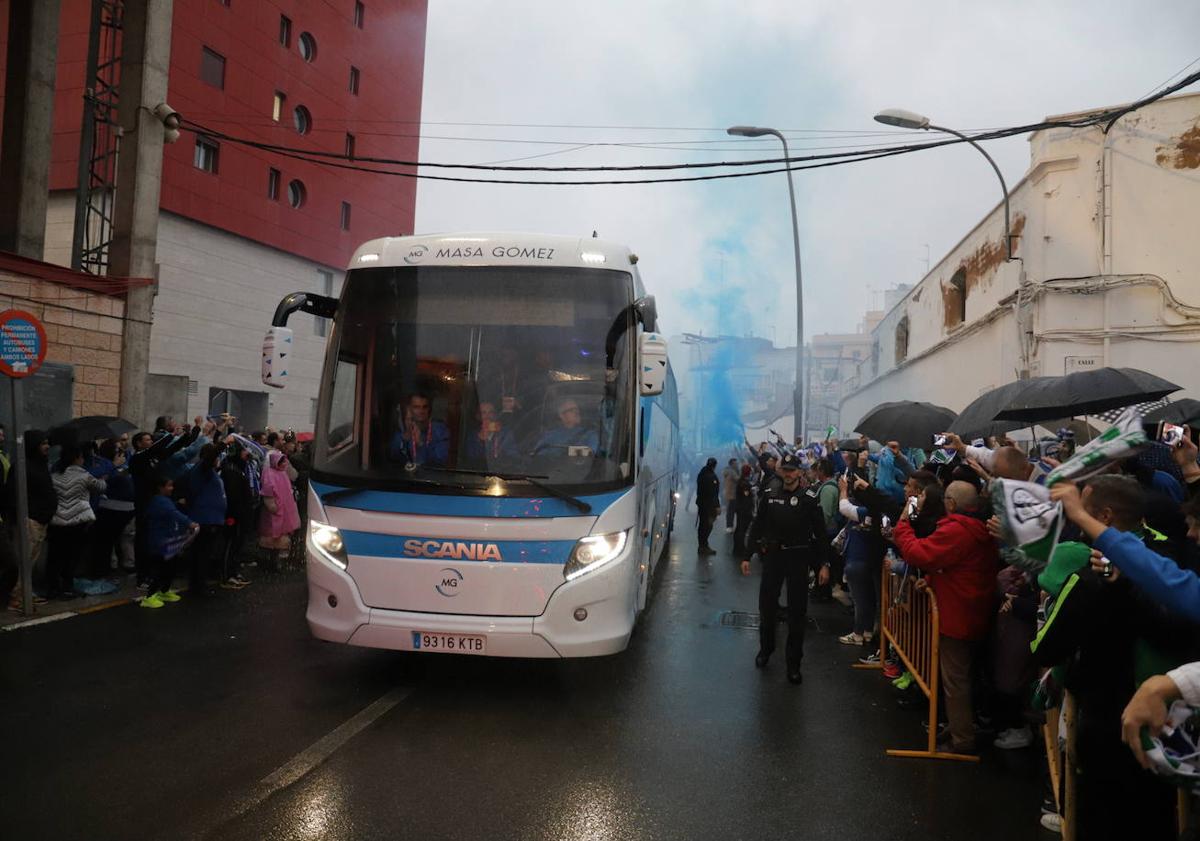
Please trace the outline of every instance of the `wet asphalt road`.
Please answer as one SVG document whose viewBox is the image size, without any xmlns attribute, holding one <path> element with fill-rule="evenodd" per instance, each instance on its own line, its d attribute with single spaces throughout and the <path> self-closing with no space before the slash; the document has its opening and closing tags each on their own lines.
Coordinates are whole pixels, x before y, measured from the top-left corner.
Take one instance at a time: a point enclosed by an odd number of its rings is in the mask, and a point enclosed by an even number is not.
<svg viewBox="0 0 1200 841">
<path fill-rule="evenodd" d="M 627 652 L 608 658 L 564 662 L 492 660 L 450 655 L 410 655 L 330 645 L 310 639 L 303 618 L 305 589 L 301 575 L 259 581 L 245 591 L 185 600 L 156 612 L 129 606 L 0 635 L 0 687 L 3 754 L 0 761 L 0 837 L 15 839 L 767 839 L 1047 839 L 1038 826 L 1040 788 L 1033 751 L 989 752 L 979 766 L 884 757 L 885 747 L 920 747 L 922 712 L 896 709 L 891 688 L 877 673 L 850 669 L 860 651 L 836 643 L 850 621 L 838 604 L 812 607 L 803 686 L 788 685 L 780 656 L 764 672 L 753 669 L 757 633 L 720 625 L 722 610 L 755 611 L 758 576 L 742 579 L 728 553 L 698 560 L 693 535 L 678 532 L 644 622 Z"/>
</svg>

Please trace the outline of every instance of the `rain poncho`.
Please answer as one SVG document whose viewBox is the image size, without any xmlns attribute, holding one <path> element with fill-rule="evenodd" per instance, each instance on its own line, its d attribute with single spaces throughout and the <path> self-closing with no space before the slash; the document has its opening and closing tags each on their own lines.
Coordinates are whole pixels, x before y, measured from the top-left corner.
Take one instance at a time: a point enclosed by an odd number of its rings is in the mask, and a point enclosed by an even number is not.
<svg viewBox="0 0 1200 841">
<path fill-rule="evenodd" d="M 259 525 L 259 535 L 266 538 L 275 539 L 288 536 L 300 527 L 300 519 L 291 483 L 286 471 L 287 463 L 286 455 L 278 451 L 273 450 L 268 452 L 268 462 L 262 472 L 261 495 L 265 499 Z M 265 502 L 268 499 L 273 500 L 273 504 Z"/>
</svg>

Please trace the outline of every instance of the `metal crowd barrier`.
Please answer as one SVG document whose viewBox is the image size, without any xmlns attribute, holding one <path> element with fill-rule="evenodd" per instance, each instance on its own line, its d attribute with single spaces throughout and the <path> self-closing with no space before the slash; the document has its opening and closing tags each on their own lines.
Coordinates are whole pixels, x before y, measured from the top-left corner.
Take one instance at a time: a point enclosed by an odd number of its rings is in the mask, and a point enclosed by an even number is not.
<svg viewBox="0 0 1200 841">
<path fill-rule="evenodd" d="M 914 577 L 892 574 L 885 563 L 882 572 L 879 663 L 866 668 L 882 668 L 889 644 L 900 658 L 929 703 L 928 712 L 929 729 L 926 748 L 922 750 L 908 750 L 890 749 L 885 752 L 890 756 L 926 758 L 972 762 L 980 761 L 977 756 L 941 751 L 937 750 L 937 731 L 939 696 L 939 614 L 936 596 L 931 589 L 917 587 Z"/>
<path fill-rule="evenodd" d="M 1066 841 L 1075 841 L 1078 837 L 1077 824 L 1076 765 L 1076 743 L 1077 709 L 1075 700 L 1070 692 L 1064 692 L 1063 704 L 1066 732 L 1061 734 L 1065 749 L 1060 751 L 1060 711 L 1058 707 L 1048 710 L 1043 728 L 1048 766 L 1058 808 L 1062 821 L 1062 838 Z M 1176 813 L 1178 830 L 1181 836 L 1190 825 L 1194 802 L 1193 797 L 1187 789 L 1181 789 L 1177 795 Z"/>
</svg>

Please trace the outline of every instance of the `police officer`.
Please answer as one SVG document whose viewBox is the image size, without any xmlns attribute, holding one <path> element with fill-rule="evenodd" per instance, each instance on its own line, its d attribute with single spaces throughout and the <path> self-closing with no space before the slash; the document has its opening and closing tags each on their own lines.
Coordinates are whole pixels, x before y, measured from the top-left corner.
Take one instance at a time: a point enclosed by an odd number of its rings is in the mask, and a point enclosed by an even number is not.
<svg viewBox="0 0 1200 841">
<path fill-rule="evenodd" d="M 810 567 L 819 566 L 821 584 L 828 580 L 828 564 L 825 560 L 828 542 L 820 506 L 801 486 L 800 462 L 794 454 L 788 453 L 781 458 L 777 468 L 782 484 L 767 489 L 760 499 L 747 546 L 750 553 L 757 551 L 763 564 L 759 598 L 760 628 L 760 649 L 755 659 L 755 666 L 765 667 L 774 649 L 779 594 L 786 580 L 787 587 L 788 635 L 786 649 L 787 675 L 790 683 L 802 683 L 801 663 L 807 618 L 808 576 Z M 740 564 L 743 575 L 750 575 L 750 558 Z"/>
<path fill-rule="evenodd" d="M 704 467 L 698 473 L 696 479 L 696 500 L 698 511 L 698 555 L 712 555 L 717 553 L 707 543 L 720 509 L 720 480 L 714 472 L 718 461 L 714 458 L 708 458 Z"/>
</svg>

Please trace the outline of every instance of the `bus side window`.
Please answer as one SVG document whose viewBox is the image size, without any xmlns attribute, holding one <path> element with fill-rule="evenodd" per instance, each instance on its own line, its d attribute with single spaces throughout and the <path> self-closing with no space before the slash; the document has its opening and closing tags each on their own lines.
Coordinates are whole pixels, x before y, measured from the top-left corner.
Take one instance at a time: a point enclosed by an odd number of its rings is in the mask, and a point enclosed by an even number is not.
<svg viewBox="0 0 1200 841">
<path fill-rule="evenodd" d="M 336 368 L 329 411 L 328 432 L 329 451 L 335 451 L 354 443 L 356 439 L 357 424 L 358 366 L 354 361 L 339 358 Z"/>
</svg>

